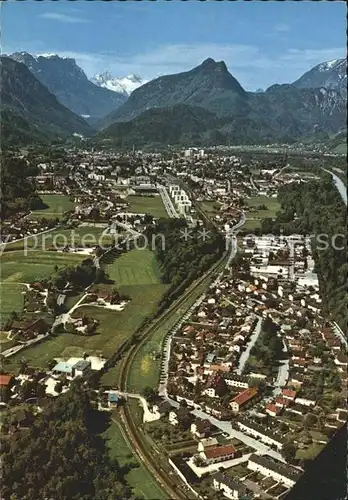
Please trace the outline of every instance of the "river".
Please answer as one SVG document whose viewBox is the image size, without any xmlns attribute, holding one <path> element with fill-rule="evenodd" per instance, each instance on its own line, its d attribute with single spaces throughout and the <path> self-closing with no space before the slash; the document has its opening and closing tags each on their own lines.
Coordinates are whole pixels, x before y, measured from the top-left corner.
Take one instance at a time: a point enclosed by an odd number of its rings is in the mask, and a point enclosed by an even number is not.
<svg viewBox="0 0 348 500">
<path fill-rule="evenodd" d="M 334 182 L 340 194 L 342 199 L 346 206 L 347 206 L 347 192 L 346 187 L 341 179 L 335 174 L 331 171 L 323 168 L 323 170 L 324 170 L 332 175 Z"/>
</svg>

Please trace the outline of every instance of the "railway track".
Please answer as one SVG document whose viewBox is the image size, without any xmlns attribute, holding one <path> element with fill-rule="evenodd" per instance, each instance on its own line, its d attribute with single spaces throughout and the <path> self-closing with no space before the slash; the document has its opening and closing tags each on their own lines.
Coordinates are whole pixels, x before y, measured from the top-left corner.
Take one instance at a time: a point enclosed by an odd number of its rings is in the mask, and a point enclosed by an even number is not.
<svg viewBox="0 0 348 500">
<path fill-rule="evenodd" d="M 130 441 L 133 445 L 135 451 L 140 459 L 154 476 L 165 491 L 171 500 L 186 500 L 188 497 L 188 492 L 183 490 L 182 486 L 170 479 L 168 472 L 164 471 L 154 457 L 152 452 L 147 450 L 142 437 L 141 432 L 134 422 L 131 414 L 129 408 L 126 407 L 122 410 L 124 427 Z M 151 335 L 178 309 L 190 298 L 190 296 L 197 287 L 202 287 L 211 282 L 212 276 L 224 268 L 226 262 L 227 254 L 226 252 L 221 259 L 204 275 L 193 283 L 185 293 L 166 311 L 151 325 L 145 330 L 138 344 L 132 346 L 125 357 L 121 366 L 120 383 L 120 390 L 127 393 L 127 383 L 129 379 L 129 374 L 135 358 L 139 351 Z"/>
<path fill-rule="evenodd" d="M 196 280 L 189 287 L 180 298 L 175 301 L 165 312 L 144 330 L 138 343 L 132 346 L 122 361 L 119 387 L 122 392 L 128 392 L 127 387 L 130 371 L 136 356 L 148 339 L 153 335 L 155 331 L 163 325 L 170 316 L 182 307 L 194 292 L 201 289 L 200 294 L 204 292 L 204 290 L 211 282 L 213 276 L 223 270 L 229 257 L 229 251 L 225 251 L 222 257 L 202 276 Z M 155 477 L 163 489 L 169 496 L 169 500 L 187 500 L 188 496 L 188 491 L 183 489 L 183 484 L 173 481 L 168 474 L 155 459 L 153 453 L 146 448 L 140 430 L 135 424 L 128 406 L 122 410 L 122 420 L 127 434 L 130 441 L 133 445 L 136 453 L 140 459 Z M 201 209 L 200 211 L 206 222 L 212 223 L 209 218 Z M 188 304 L 186 308 L 188 310 L 191 304 Z"/>
<path fill-rule="evenodd" d="M 129 440 L 132 446 L 139 458 L 145 465 L 157 481 L 166 494 L 168 494 L 168 500 L 187 500 L 187 493 L 181 489 L 177 482 L 175 482 L 170 478 L 168 474 L 159 464 L 156 460 L 152 452 L 149 452 L 146 448 L 142 439 L 138 428 L 137 428 L 127 407 L 122 410 L 121 418 L 123 423 Z"/>
</svg>

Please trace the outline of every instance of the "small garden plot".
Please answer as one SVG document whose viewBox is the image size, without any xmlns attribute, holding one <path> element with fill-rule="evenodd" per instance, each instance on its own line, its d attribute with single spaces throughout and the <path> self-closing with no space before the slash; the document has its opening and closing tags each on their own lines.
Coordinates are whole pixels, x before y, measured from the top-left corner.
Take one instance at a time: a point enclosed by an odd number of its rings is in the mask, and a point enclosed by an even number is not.
<svg viewBox="0 0 348 500">
<path fill-rule="evenodd" d="M 249 473 L 250 472 L 247 468 L 247 467 L 241 464 L 240 464 L 233 467 L 226 469 L 225 468 L 225 473 L 230 477 L 234 479 L 238 479 L 246 477 Z"/>
<path fill-rule="evenodd" d="M 288 490 L 289 489 L 285 486 L 281 484 L 279 484 L 269 489 L 267 493 L 277 498 L 278 497 L 282 494 Z"/>
<path fill-rule="evenodd" d="M 260 484 L 260 485 L 264 491 L 268 490 L 269 488 L 274 487 L 277 483 L 277 481 L 276 481 L 270 477 L 266 477 Z"/>
</svg>

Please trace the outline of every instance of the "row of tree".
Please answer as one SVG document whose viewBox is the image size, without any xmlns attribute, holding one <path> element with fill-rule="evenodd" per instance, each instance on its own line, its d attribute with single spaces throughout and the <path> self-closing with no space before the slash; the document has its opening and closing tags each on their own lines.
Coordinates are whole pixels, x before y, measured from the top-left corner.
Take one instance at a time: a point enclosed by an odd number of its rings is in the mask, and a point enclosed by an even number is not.
<svg viewBox="0 0 348 500">
<path fill-rule="evenodd" d="M 223 253 L 225 245 L 223 237 L 213 229 L 207 231 L 203 228 L 197 229 L 189 229 L 184 219 L 160 219 L 155 226 L 148 226 L 146 234 L 148 241 L 154 242 L 154 251 L 158 260 L 161 264 L 162 278 L 163 282 L 171 285 L 162 300 L 162 305 L 168 305 L 175 297 L 178 290 L 182 291 L 197 278 L 210 268 L 214 262 L 220 258 Z"/>
</svg>

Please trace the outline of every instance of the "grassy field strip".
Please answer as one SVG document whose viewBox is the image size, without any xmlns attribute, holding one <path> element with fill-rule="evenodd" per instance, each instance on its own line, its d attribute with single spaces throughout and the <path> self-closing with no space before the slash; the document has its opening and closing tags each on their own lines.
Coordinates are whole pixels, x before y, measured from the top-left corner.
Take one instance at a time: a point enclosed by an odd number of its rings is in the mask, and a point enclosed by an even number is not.
<svg viewBox="0 0 348 500">
<path fill-rule="evenodd" d="M 62 195 L 58 195 L 51 194 L 47 195 L 40 195 L 43 202 L 48 207 L 45 209 L 41 209 L 33 211 L 30 215 L 31 218 L 40 218 L 44 217 L 48 219 L 55 218 L 61 218 L 64 212 L 72 210 L 74 205 L 68 196 Z"/>
<path fill-rule="evenodd" d="M 116 460 L 123 466 L 133 459 L 137 460 L 132 451 L 132 447 L 119 422 L 112 417 L 112 424 L 104 434 L 104 436 L 107 440 L 111 458 Z M 139 467 L 131 470 L 126 476 L 127 481 L 133 489 L 136 496 L 141 496 L 145 499 L 153 499 L 164 500 L 167 498 L 151 475 L 143 465 L 139 464 Z"/>
<path fill-rule="evenodd" d="M 152 215 L 157 218 L 168 218 L 161 196 L 158 195 L 154 196 L 141 196 L 131 195 L 127 197 L 126 201 L 130 203 L 128 210 L 129 212 L 140 213 L 148 213 Z"/>
<path fill-rule="evenodd" d="M 50 276 L 54 271 L 54 266 L 63 267 L 70 265 L 76 265 L 85 257 L 78 254 L 68 253 L 35 251 L 37 252 L 29 252 L 27 256 L 21 251 L 4 253 L 1 257 L 1 277 L 2 281 L 19 282 L 23 282 L 30 283 Z"/>
<path fill-rule="evenodd" d="M 0 324 L 4 324 L 7 320 L 13 311 L 20 312 L 22 311 L 24 304 L 24 295 L 26 291 L 27 287 L 23 284 L 8 282 L 0 283 Z"/>
</svg>

